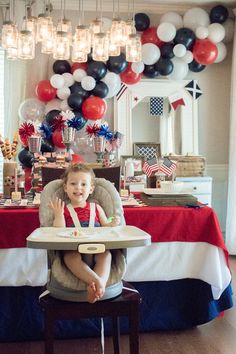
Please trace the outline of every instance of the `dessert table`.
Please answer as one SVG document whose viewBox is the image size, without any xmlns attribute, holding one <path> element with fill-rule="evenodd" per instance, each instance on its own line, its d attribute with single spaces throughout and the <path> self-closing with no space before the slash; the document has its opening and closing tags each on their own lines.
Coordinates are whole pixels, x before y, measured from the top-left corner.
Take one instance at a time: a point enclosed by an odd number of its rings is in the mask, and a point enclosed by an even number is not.
<svg viewBox="0 0 236 354">
<path fill-rule="evenodd" d="M 124 207 L 124 214 L 127 225 L 136 226 L 150 234 L 152 238 L 152 245 L 145 247 L 140 247 L 127 250 L 127 271 L 124 279 L 134 284 L 144 298 L 141 307 L 141 331 L 151 331 L 167 329 L 185 329 L 205 323 L 215 318 L 223 311 L 232 307 L 231 282 L 231 275 L 228 263 L 228 255 L 215 212 L 209 207 L 196 209 L 179 207 Z M 8 209 L 0 208 L 0 265 L 1 269 L 0 276 L 0 340 L 33 340 L 42 338 L 42 314 L 37 299 L 47 278 L 47 255 L 45 250 L 26 249 L 26 237 L 39 226 L 38 208 Z M 59 327 L 57 334 L 59 338 L 66 337 L 99 335 L 99 324 L 86 323 L 68 324 Z M 125 321 L 122 325 L 122 332 L 127 333 L 128 329 Z M 110 332 L 109 325 L 105 323 L 106 334 Z"/>
</svg>

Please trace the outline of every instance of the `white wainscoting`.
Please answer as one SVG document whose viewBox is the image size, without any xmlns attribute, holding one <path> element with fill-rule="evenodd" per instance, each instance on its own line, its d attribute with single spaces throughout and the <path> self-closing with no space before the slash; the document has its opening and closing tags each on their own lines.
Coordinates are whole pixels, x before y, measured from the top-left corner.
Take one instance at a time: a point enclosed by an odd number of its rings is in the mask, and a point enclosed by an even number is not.
<svg viewBox="0 0 236 354">
<path fill-rule="evenodd" d="M 213 178 L 212 189 L 212 207 L 215 211 L 219 220 L 222 232 L 225 233 L 226 226 L 227 204 L 228 179 L 228 165 L 226 164 L 210 164 L 206 165 L 206 175 L 210 176 Z"/>
</svg>

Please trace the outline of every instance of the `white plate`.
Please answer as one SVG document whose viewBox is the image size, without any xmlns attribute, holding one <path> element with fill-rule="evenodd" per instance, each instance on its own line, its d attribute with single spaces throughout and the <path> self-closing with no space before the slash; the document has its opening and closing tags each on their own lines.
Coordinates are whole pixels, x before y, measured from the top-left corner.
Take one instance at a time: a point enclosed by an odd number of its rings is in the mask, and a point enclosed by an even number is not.
<svg viewBox="0 0 236 354">
<path fill-rule="evenodd" d="M 181 192 L 163 192 L 163 190 L 156 188 L 144 188 L 143 192 L 146 194 L 151 195 L 159 195 L 157 194 L 164 195 L 162 194 L 167 195 L 180 195 L 191 194 L 191 193 L 187 191 Z"/>
<path fill-rule="evenodd" d="M 59 232 L 57 235 L 57 236 L 65 238 L 67 238 L 76 239 L 74 240 L 84 237 L 82 238 L 87 237 L 90 235 L 86 235 L 83 231 L 80 231 L 80 234 L 78 236 L 74 236 L 73 233 L 73 231 L 66 231 L 64 232 Z M 92 236 L 91 234 L 90 236 Z"/>
</svg>

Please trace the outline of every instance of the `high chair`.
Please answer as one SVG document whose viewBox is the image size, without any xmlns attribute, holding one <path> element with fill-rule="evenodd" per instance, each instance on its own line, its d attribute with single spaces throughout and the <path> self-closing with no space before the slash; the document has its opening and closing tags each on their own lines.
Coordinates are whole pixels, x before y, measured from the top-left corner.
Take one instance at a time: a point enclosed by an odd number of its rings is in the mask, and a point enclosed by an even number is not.
<svg viewBox="0 0 236 354">
<path fill-rule="evenodd" d="M 111 270 L 105 293 L 102 299 L 93 304 L 87 303 L 87 293 L 86 284 L 74 276 L 64 264 L 59 250 L 68 249 L 73 249 L 67 247 L 79 247 L 79 237 L 74 244 L 63 241 L 63 237 L 55 244 L 55 232 L 58 232 L 56 228 L 51 228 L 53 221 L 53 211 L 47 207 L 48 203 L 52 196 L 56 196 L 68 203 L 61 180 L 54 180 L 46 185 L 41 195 L 40 212 L 39 212 L 41 228 L 36 230 L 27 238 L 27 247 L 51 249 L 48 251 L 49 265 L 49 276 L 47 287 L 49 294 L 40 297 L 40 303 L 43 309 L 45 325 L 45 354 L 53 354 L 53 328 L 55 320 L 101 317 L 112 317 L 113 338 L 114 354 L 120 354 L 119 335 L 119 316 L 126 316 L 129 318 L 130 332 L 130 354 L 138 354 L 139 350 L 139 338 L 138 334 L 139 318 L 139 306 L 141 302 L 141 297 L 137 290 L 127 282 L 124 287 L 122 280 L 125 272 L 126 264 L 124 245 L 130 247 L 141 246 L 150 244 L 150 236 L 141 230 L 132 226 L 122 227 L 126 229 L 133 228 L 139 232 L 136 238 L 132 235 L 126 238 L 120 237 L 109 238 L 105 243 L 107 248 L 111 249 L 112 257 L 112 261 Z M 125 221 L 121 201 L 119 194 L 112 183 L 102 178 L 96 178 L 94 191 L 90 199 L 101 205 L 108 217 L 115 215 L 119 216 L 121 220 L 121 225 L 125 225 Z M 37 238 L 37 230 L 43 234 Z M 53 237 L 50 236 L 53 231 L 54 233 Z M 88 264 L 91 261 L 88 256 Z M 44 238 L 44 229 L 46 235 Z"/>
</svg>

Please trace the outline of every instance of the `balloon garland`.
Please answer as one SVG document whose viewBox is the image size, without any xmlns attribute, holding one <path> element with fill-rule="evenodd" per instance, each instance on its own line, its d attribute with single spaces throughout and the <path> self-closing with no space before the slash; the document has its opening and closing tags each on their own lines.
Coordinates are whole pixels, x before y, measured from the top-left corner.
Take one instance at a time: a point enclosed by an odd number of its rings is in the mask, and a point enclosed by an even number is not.
<svg viewBox="0 0 236 354">
<path fill-rule="evenodd" d="M 36 98 L 29 98 L 22 103 L 19 108 L 19 114 L 23 127 L 21 126 L 20 138 L 25 149 L 27 149 L 27 137 L 33 126 L 38 122 L 42 125 L 36 128 L 43 137 L 42 151 L 52 151 L 55 147 L 64 148 L 61 135 L 63 126 L 62 112 L 71 111 L 73 116 L 68 125 L 72 127 L 78 131 L 84 127 L 89 119 L 95 121 L 103 118 L 107 109 L 106 99 L 113 97 L 119 92 L 122 83 L 129 85 L 138 84 L 142 77 L 153 78 L 164 77 L 174 80 L 181 80 L 185 78 L 190 70 L 197 73 L 202 71 L 209 65 L 223 61 L 227 54 L 226 43 L 233 39 L 233 21 L 229 17 L 228 9 L 222 5 L 217 5 L 211 9 L 209 14 L 203 9 L 197 7 L 190 9 L 182 16 L 174 12 L 168 12 L 162 15 L 157 26 L 150 26 L 150 20 L 147 14 L 138 12 L 135 16 L 135 29 L 140 32 L 142 44 L 142 61 L 138 63 L 127 63 L 124 52 L 118 56 L 110 57 L 106 63 L 92 60 L 91 55 L 86 63 L 70 63 L 65 60 L 56 60 L 53 65 L 53 74 L 50 79 L 40 81 L 35 88 Z M 19 156 L 27 157 L 27 162 L 31 164 L 31 157 L 27 150 Z"/>
</svg>

